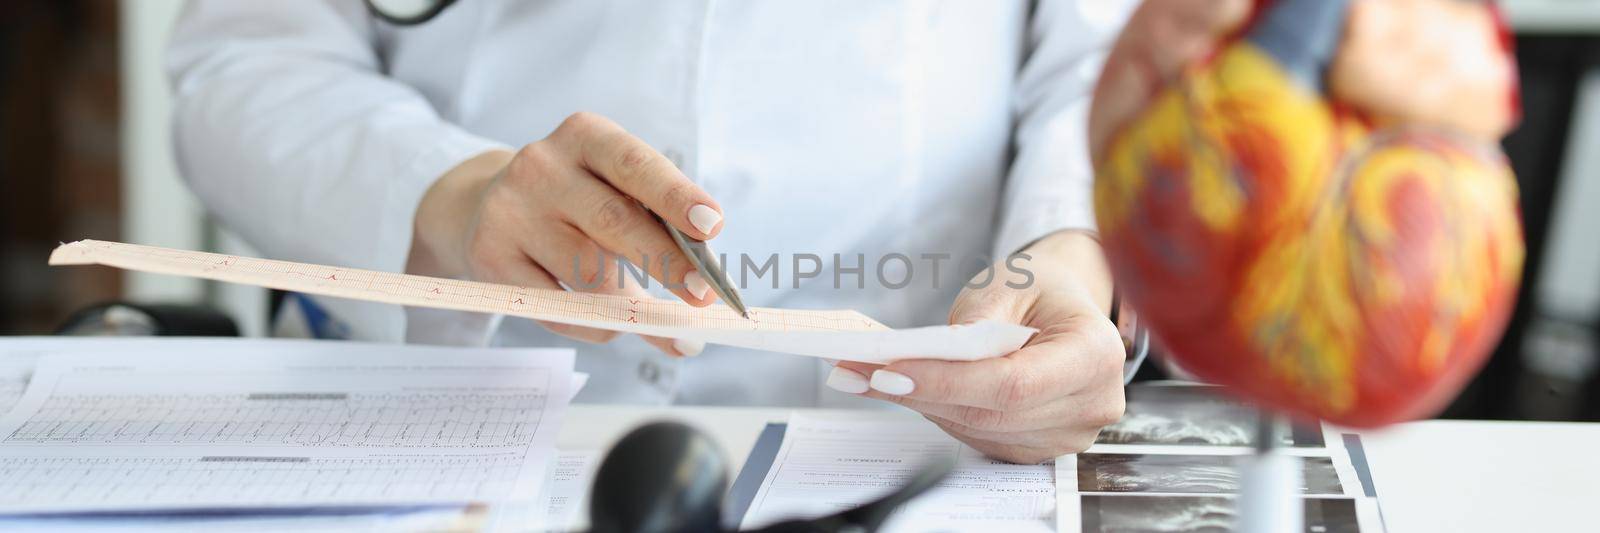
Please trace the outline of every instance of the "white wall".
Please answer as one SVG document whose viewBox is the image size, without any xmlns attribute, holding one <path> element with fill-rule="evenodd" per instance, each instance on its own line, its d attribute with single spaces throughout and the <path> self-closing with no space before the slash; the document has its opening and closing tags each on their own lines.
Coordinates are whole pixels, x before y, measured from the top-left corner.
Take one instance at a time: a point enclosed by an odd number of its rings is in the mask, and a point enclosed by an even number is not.
<svg viewBox="0 0 1600 533">
<path fill-rule="evenodd" d="M 170 128 L 171 101 L 162 66 L 166 40 L 181 5 L 177 0 L 125 0 L 120 4 L 122 69 L 123 149 L 123 239 L 134 243 L 193 249 L 201 247 L 203 237 L 201 208 L 179 179 L 172 155 Z M 198 301 L 203 296 L 203 284 L 197 280 L 130 272 L 126 274 L 126 298 L 139 301 Z"/>
<path fill-rule="evenodd" d="M 120 0 L 123 131 L 123 238 L 126 242 L 189 249 L 206 249 L 245 254 L 250 253 L 243 243 L 220 232 L 206 221 L 202 207 L 180 179 L 173 155 L 171 128 L 172 101 L 163 66 L 165 44 L 182 6 L 182 0 Z M 247 335 L 261 336 L 265 323 L 265 291 L 259 288 L 236 286 L 174 276 L 129 272 L 125 274 L 125 299 L 138 302 L 183 302 L 211 304 L 231 314 Z"/>
</svg>

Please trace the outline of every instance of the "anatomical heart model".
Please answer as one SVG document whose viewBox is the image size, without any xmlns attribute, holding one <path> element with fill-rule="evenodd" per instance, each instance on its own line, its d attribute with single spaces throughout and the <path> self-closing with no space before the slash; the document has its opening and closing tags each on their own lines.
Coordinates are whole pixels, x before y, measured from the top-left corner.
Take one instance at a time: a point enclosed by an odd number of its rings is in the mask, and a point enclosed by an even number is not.
<svg viewBox="0 0 1600 533">
<path fill-rule="evenodd" d="M 1454 396 L 1493 349 L 1513 304 L 1524 256 L 1514 178 L 1496 143 L 1518 118 L 1515 70 L 1504 25 L 1492 3 L 1456 0 L 1152 0 L 1139 7 L 1115 46 L 1095 96 L 1089 132 L 1096 173 L 1095 198 L 1099 227 L 1119 286 L 1175 362 L 1204 380 L 1215 382 L 1260 405 L 1301 418 L 1372 427 L 1433 414 Z"/>
</svg>

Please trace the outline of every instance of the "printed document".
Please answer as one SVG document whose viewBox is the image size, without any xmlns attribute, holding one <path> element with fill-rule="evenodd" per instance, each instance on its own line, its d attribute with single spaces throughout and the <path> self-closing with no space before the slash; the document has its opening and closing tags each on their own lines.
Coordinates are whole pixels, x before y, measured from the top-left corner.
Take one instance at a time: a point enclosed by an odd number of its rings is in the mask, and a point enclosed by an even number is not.
<svg viewBox="0 0 1600 533">
<path fill-rule="evenodd" d="M 908 503 L 885 524 L 884 531 L 1054 531 L 1055 487 L 1053 465 L 1018 465 L 992 460 L 942 432 L 930 422 L 917 418 L 870 415 L 821 417 L 797 413 L 791 416 L 777 455 L 742 522 L 743 529 L 760 527 L 787 519 L 816 517 L 836 513 L 873 500 L 892 491 L 912 477 L 919 467 L 938 457 L 955 457 L 958 463 L 953 473 L 936 487 Z"/>
<path fill-rule="evenodd" d="M 299 349 L 286 350 L 274 343 L 241 343 L 227 349 L 215 343 L 189 350 L 128 349 L 118 352 L 59 353 L 42 357 L 21 400 L 0 422 L 0 513 L 329 506 L 348 507 L 532 500 L 539 495 L 561 418 L 571 396 L 573 352 L 565 349 L 458 349 L 351 343 L 298 343 Z"/>
</svg>

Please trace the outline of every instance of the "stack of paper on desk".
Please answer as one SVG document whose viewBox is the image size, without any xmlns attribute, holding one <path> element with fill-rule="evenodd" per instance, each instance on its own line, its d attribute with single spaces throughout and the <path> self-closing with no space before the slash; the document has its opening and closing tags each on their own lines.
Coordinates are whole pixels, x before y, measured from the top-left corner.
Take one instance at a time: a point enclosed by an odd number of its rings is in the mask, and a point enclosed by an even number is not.
<svg viewBox="0 0 1600 533">
<path fill-rule="evenodd" d="M 1129 387 L 1127 415 L 1101 432 L 1096 444 L 1084 453 L 1058 458 L 1053 465 L 1014 465 L 987 459 L 926 421 L 900 413 L 819 416 L 803 414 L 791 416 L 778 445 L 758 443 L 733 490 L 736 513 L 745 504 L 741 522 L 744 527 L 758 527 L 793 518 L 809 518 L 835 513 L 872 500 L 897 488 L 932 457 L 956 457 L 958 466 L 949 478 L 896 513 L 884 527 L 887 532 L 954 531 L 1048 531 L 1095 533 L 1133 531 L 1229 531 L 1235 526 L 1240 462 L 1253 453 L 1257 411 L 1216 395 L 1213 387 L 1174 385 L 1140 385 Z M 1284 426 L 1276 437 L 1280 446 L 1303 458 L 1304 480 L 1302 499 L 1308 532 L 1377 533 L 1385 530 L 1363 459 L 1357 467 L 1359 441 L 1324 428 L 1297 429 Z M 757 489 L 746 491 L 746 479 L 760 480 Z"/>
<path fill-rule="evenodd" d="M 925 420 L 903 416 L 892 418 L 876 415 L 821 417 L 796 413 L 790 417 L 778 454 L 744 517 L 742 527 L 747 529 L 766 526 L 786 519 L 819 516 L 839 512 L 887 494 L 912 477 L 919 467 L 937 457 L 955 457 L 958 465 L 950 477 L 896 513 L 882 529 L 889 532 L 950 531 L 1052 531 L 1055 521 L 1055 485 L 1052 465 L 1016 465 L 993 460 L 956 441 Z"/>
<path fill-rule="evenodd" d="M 23 397 L 0 422 L 0 513 L 384 506 L 532 500 L 538 495 L 553 453 L 554 438 L 574 386 L 572 351 L 527 349 L 469 350 L 348 343 L 209 341 L 181 351 L 166 343 L 161 351 L 137 348 L 48 355 L 40 359 Z"/>
</svg>

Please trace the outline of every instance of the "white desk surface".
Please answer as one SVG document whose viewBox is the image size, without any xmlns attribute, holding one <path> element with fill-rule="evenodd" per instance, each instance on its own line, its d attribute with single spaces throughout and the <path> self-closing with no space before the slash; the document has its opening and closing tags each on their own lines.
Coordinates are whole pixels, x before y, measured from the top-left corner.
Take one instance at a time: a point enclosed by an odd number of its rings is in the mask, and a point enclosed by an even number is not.
<svg viewBox="0 0 1600 533">
<path fill-rule="evenodd" d="M 1384 516 L 1392 532 L 1600 531 L 1594 516 L 1600 509 L 1600 423 L 1481 422 L 1477 421 L 1428 421 L 1405 424 L 1381 431 L 1363 432 L 1363 440 Z M 656 407 L 573 405 L 558 436 L 558 448 L 604 450 L 625 432 L 647 421 L 677 418 L 705 431 L 724 448 L 732 464 L 741 465 L 766 423 L 786 420 L 790 409 L 715 407 Z M 886 411 L 884 416 L 916 416 L 910 413 Z M 38 342 L 38 338 L 15 341 Z"/>
<path fill-rule="evenodd" d="M 1594 513 L 1600 510 L 1600 424 L 1454 421 L 1428 421 L 1407 424 L 1381 431 L 1363 432 L 1363 440 L 1383 514 L 1392 533 L 1427 532 L 1596 531 Z M 766 422 L 781 422 L 794 410 L 715 407 L 688 407 L 654 408 L 574 404 L 557 439 L 561 449 L 604 449 L 629 429 L 645 422 L 664 419 L 681 420 L 703 430 L 722 446 L 735 465 L 741 465 Z M 905 413 L 885 412 L 885 416 L 915 416 Z"/>
</svg>

